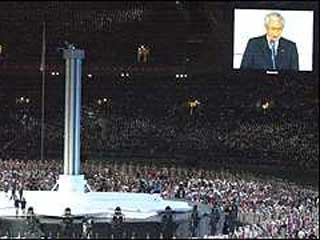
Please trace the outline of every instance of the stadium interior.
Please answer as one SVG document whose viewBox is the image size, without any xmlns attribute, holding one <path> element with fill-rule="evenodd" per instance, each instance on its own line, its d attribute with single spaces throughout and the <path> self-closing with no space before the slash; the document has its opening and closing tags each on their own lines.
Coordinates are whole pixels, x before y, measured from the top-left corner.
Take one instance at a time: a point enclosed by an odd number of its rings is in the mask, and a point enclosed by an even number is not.
<svg viewBox="0 0 320 240">
<path fill-rule="evenodd" d="M 81 137 L 81 167 L 93 191 L 160 193 L 166 199 L 182 198 L 199 208 L 199 218 L 190 217 L 190 221 L 171 229 L 164 227 L 163 221 L 131 224 L 127 222 L 117 224 L 73 219 L 74 224 L 58 219 L 42 219 L 40 215 L 35 224 L 21 213 L 16 219 L 0 218 L 0 236 L 12 238 L 26 236 L 60 238 L 66 237 L 101 238 L 179 238 L 188 232 L 192 238 L 214 237 L 237 238 L 319 238 L 319 15 L 319 3 L 315 1 L 298 2 L 294 1 L 217 1 L 212 2 L 192 1 L 122 1 L 100 2 L 61 1 L 29 2 L 0 2 L 0 195 L 6 191 L 10 197 L 12 185 L 22 186 L 24 190 L 51 190 L 63 170 L 65 95 L 65 67 L 61 49 L 70 43 L 85 51 L 82 76 Z M 235 8 L 314 10 L 313 71 L 281 71 L 277 74 L 267 74 L 262 71 L 243 71 L 233 69 L 233 12 Z M 218 203 L 221 207 L 225 221 L 215 219 L 211 213 Z M 44 27 L 45 31 L 45 84 L 41 70 Z M 44 159 L 41 155 L 41 132 L 44 128 Z M 237 206 L 236 218 L 227 209 Z M 183 187 L 183 198 L 178 194 Z"/>
</svg>

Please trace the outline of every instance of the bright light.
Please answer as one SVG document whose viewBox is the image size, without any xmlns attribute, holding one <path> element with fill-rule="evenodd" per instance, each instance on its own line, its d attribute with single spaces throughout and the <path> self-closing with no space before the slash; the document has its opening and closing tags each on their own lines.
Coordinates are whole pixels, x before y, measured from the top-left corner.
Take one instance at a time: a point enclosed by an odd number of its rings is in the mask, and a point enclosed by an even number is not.
<svg viewBox="0 0 320 240">
<path fill-rule="evenodd" d="M 56 72 L 57 77 L 59 74 L 59 72 Z"/>
<path fill-rule="evenodd" d="M 183 78 L 185 76 L 182 74 L 180 74 L 180 78 Z"/>
<path fill-rule="evenodd" d="M 29 98 L 26 98 L 25 102 L 26 100 L 26 103 L 28 103 L 30 102 Z"/>
<path fill-rule="evenodd" d="M 126 75 L 123 73 L 121 73 L 121 77 L 124 77 Z"/>
<path fill-rule="evenodd" d="M 101 99 L 98 99 L 98 104 L 101 105 L 102 103 Z"/>
<path fill-rule="evenodd" d="M 104 98 L 103 101 L 106 102 L 107 102 L 107 98 Z"/>
<path fill-rule="evenodd" d="M 269 102 L 265 102 L 267 103 L 262 104 L 262 107 L 265 111 L 268 107 L 269 108 L 270 105 Z"/>
<path fill-rule="evenodd" d="M 188 75 L 186 74 L 184 74 L 184 76 L 186 79 Z"/>
<path fill-rule="evenodd" d="M 24 97 L 21 97 L 20 100 L 23 101 L 24 101 Z"/>
<path fill-rule="evenodd" d="M 90 78 L 92 78 L 93 75 L 91 74 L 86 75 Z"/>
<path fill-rule="evenodd" d="M 196 108 L 199 104 L 200 106 L 200 102 L 196 99 L 197 100 L 191 101 L 189 102 L 189 106 L 192 108 Z"/>
<path fill-rule="evenodd" d="M 179 74 L 176 74 L 176 78 L 179 78 Z"/>
<path fill-rule="evenodd" d="M 57 74 L 55 72 L 51 72 L 51 75 L 54 76 Z"/>
<path fill-rule="evenodd" d="M 126 73 L 126 77 L 129 77 L 129 73 Z"/>
</svg>

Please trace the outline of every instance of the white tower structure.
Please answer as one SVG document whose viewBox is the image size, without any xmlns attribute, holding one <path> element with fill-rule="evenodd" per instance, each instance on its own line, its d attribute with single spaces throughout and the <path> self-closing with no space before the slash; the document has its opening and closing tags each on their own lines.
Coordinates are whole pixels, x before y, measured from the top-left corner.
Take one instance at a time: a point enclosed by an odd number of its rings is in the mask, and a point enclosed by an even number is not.
<svg viewBox="0 0 320 240">
<path fill-rule="evenodd" d="M 84 50 L 76 49 L 73 45 L 69 45 L 66 49 L 63 50 L 63 57 L 65 60 L 66 71 L 65 78 L 65 120 L 64 143 L 64 174 L 59 176 L 58 185 L 59 187 L 58 192 L 85 192 L 86 181 L 80 171 L 80 157 L 81 149 L 80 136 L 81 128 L 80 124 L 81 114 L 81 84 L 82 62 L 85 56 Z"/>
</svg>

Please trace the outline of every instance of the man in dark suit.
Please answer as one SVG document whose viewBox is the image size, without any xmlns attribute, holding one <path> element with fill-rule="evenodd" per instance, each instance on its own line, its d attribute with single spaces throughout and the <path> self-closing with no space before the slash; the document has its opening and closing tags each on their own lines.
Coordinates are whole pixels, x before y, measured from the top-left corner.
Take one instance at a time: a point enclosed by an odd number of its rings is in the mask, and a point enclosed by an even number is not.
<svg viewBox="0 0 320 240">
<path fill-rule="evenodd" d="M 251 69 L 274 70 L 292 70 L 299 71 L 298 54 L 297 48 L 295 43 L 282 37 L 281 36 L 284 26 L 284 19 L 279 13 L 273 12 L 265 16 L 265 22 L 266 34 L 262 36 L 250 39 L 246 47 L 242 60 L 241 64 L 240 69 Z"/>
</svg>

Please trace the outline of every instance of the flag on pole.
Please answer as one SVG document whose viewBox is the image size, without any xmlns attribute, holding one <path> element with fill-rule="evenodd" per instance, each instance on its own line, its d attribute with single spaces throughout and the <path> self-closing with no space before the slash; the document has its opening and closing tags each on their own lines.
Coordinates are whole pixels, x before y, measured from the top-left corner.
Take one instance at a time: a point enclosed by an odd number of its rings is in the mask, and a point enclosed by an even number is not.
<svg viewBox="0 0 320 240">
<path fill-rule="evenodd" d="M 45 62 L 46 46 L 46 41 L 45 22 L 43 22 L 42 38 L 42 49 L 41 60 L 40 71 L 43 72 L 45 71 Z"/>
</svg>

